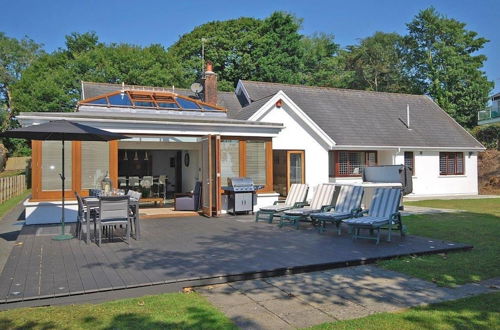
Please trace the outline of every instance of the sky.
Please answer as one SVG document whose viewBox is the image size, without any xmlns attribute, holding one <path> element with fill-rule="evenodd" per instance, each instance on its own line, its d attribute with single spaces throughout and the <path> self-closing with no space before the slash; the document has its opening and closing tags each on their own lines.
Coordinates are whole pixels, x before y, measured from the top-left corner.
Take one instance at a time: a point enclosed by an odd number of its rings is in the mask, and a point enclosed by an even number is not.
<svg viewBox="0 0 500 330">
<path fill-rule="evenodd" d="M 44 45 L 45 50 L 50 52 L 64 46 L 64 36 L 74 32 L 95 31 L 102 42 L 128 43 L 146 46 L 156 42 L 167 47 L 174 43 L 181 35 L 188 33 L 195 27 L 210 21 L 231 19 L 243 16 L 261 18 L 269 16 L 273 11 L 279 10 L 292 13 L 303 20 L 301 33 L 307 35 L 317 32 L 332 33 L 335 37 L 335 41 L 344 47 L 348 45 L 357 43 L 359 39 L 372 35 L 375 31 L 406 33 L 406 24 L 421 10 L 432 6 L 448 17 L 467 23 L 467 28 L 476 32 L 491 41 L 479 52 L 489 57 L 483 68 L 489 79 L 495 82 L 495 92 L 500 92 L 500 28 L 498 22 L 498 16 L 500 12 L 500 0 L 366 0 L 350 1 L 324 0 L 290 1 L 254 0 L 250 1 L 194 0 L 163 1 L 159 0 L 72 0 L 68 1 L 58 0 L 35 1 L 15 0 L 2 0 L 1 8 L 3 13 L 0 22 L 0 31 L 11 37 L 20 38 L 27 36 Z"/>
</svg>

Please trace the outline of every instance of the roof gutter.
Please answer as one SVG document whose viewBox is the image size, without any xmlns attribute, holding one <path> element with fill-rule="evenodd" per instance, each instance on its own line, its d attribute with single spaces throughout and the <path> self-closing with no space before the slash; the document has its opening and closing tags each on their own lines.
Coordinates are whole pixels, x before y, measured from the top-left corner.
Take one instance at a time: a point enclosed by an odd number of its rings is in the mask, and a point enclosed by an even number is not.
<svg viewBox="0 0 500 330">
<path fill-rule="evenodd" d="M 51 116 L 39 116 L 19 115 L 15 118 L 21 120 L 45 121 L 65 119 L 73 121 L 82 121 L 104 123 L 119 123 L 130 124 L 139 123 L 155 125 L 166 125 L 170 124 L 174 125 L 191 126 L 207 126 L 214 125 L 212 126 L 235 127 L 258 128 L 263 128 L 282 129 L 285 127 L 283 125 L 273 124 L 275 125 L 267 124 L 257 124 L 259 125 L 251 124 L 225 123 L 197 122 L 168 121 L 133 120 L 117 119 L 101 119 L 81 117 Z"/>
<path fill-rule="evenodd" d="M 414 146 L 375 146 L 343 145 L 337 145 L 330 149 L 333 150 L 396 150 L 400 153 L 401 149 L 424 150 L 458 150 L 465 151 L 463 150 L 470 151 L 468 150 L 475 151 L 482 151 L 487 148 L 481 147 L 436 147 Z"/>
</svg>

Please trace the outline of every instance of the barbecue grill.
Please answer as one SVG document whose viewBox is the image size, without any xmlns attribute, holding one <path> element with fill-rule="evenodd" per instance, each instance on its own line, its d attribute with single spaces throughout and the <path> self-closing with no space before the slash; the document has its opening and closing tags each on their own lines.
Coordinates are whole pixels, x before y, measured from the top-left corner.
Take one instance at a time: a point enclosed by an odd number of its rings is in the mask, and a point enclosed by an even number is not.
<svg viewBox="0 0 500 330">
<path fill-rule="evenodd" d="M 254 185 L 252 178 L 240 177 L 235 177 L 231 178 L 228 178 L 228 186 L 222 186 L 222 188 L 228 195 L 228 213 L 232 213 L 234 215 L 240 212 L 253 213 L 253 207 L 256 202 L 256 191 L 261 189 L 265 186 L 261 185 Z"/>
</svg>

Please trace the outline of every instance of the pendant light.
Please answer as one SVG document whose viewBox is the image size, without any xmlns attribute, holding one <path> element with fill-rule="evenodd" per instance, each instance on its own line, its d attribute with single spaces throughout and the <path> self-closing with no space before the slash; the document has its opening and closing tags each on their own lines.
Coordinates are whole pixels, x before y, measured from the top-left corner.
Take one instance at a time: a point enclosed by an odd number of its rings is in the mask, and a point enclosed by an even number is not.
<svg viewBox="0 0 500 330">
<path fill-rule="evenodd" d="M 138 155 L 136 150 L 135 153 L 133 160 L 136 161 L 138 160 Z"/>
<path fill-rule="evenodd" d="M 124 155 L 123 160 L 126 161 L 128 161 L 128 155 L 126 150 L 124 153 Z"/>
<path fill-rule="evenodd" d="M 145 151 L 145 156 L 144 160 L 146 161 L 150 160 L 148 158 L 148 153 L 149 152 Z"/>
</svg>

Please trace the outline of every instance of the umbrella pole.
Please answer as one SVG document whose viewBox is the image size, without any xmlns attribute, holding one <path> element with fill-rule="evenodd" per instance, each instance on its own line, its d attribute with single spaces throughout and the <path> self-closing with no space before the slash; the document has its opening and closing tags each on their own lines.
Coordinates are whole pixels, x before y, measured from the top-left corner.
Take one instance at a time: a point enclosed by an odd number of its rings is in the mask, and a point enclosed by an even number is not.
<svg viewBox="0 0 500 330">
<path fill-rule="evenodd" d="M 61 234 L 54 237 L 53 240 L 68 240 L 73 238 L 74 237 L 70 234 L 65 234 L 65 141 L 63 138 L 62 143 L 62 172 L 60 175 L 62 183 L 62 204 L 61 225 Z"/>
</svg>

